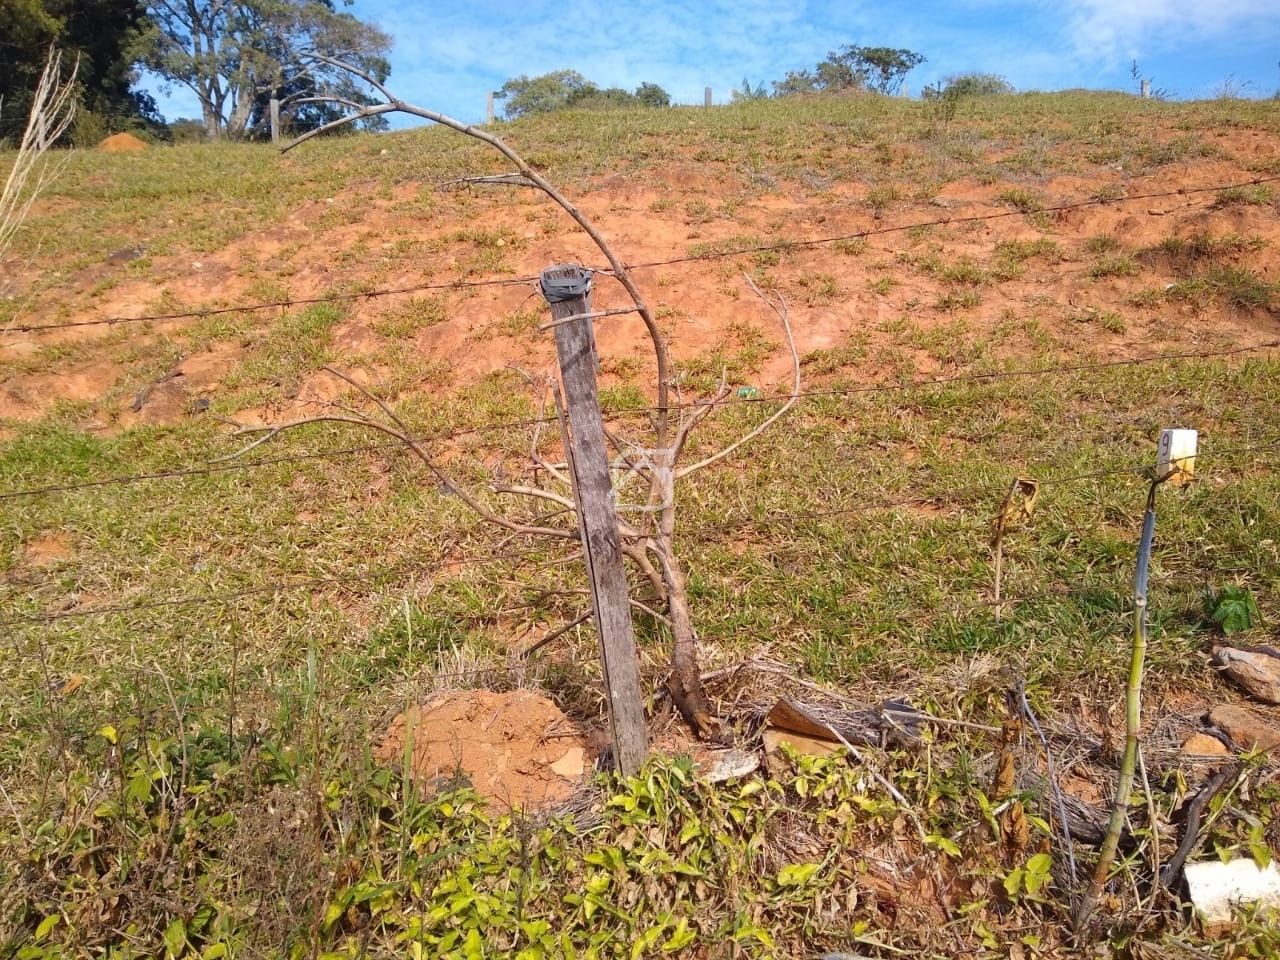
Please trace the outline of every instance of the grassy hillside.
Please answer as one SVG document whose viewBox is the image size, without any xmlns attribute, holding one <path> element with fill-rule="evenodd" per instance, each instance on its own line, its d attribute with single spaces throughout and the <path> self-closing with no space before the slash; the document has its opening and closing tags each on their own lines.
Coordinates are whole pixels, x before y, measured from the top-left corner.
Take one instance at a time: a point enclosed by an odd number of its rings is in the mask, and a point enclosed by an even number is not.
<svg viewBox="0 0 1280 960">
<path fill-rule="evenodd" d="M 1020 793 L 993 789 L 1008 691 L 1022 685 L 1050 737 L 1065 789 L 1089 803 L 1109 798 L 1122 701 L 1135 541 L 1160 428 L 1192 427 L 1202 435 L 1195 485 L 1162 492 L 1151 600 L 1146 761 L 1159 830 L 1138 829 L 1100 917 L 1100 934 L 1117 954 L 1149 957 L 1201 939 L 1168 904 L 1144 913 L 1152 861 L 1178 842 L 1171 816 L 1209 769 L 1179 750 L 1208 707 L 1240 696 L 1207 665 L 1216 634 L 1203 598 L 1231 584 L 1251 592 L 1263 616 L 1241 642 L 1263 643 L 1280 613 L 1280 356 L 1280 116 L 1268 102 L 1160 103 L 1107 94 L 1063 92 L 932 104 L 874 98 L 781 101 L 722 108 L 571 114 L 504 126 L 500 132 L 601 225 L 643 285 L 673 346 L 683 401 L 709 395 L 723 375 L 735 393 L 693 442 L 695 458 L 776 410 L 790 373 L 780 325 L 742 276 L 790 309 L 806 395 L 780 425 L 722 464 L 682 483 L 678 534 L 712 693 L 747 745 L 756 743 L 759 712 L 782 692 L 816 695 L 778 674 L 723 671 L 749 658 L 862 702 L 904 697 L 941 719 L 913 750 L 867 749 L 862 765 L 799 758 L 722 788 L 695 781 L 684 761 L 661 761 L 575 827 L 498 813 L 460 781 L 428 797 L 372 757 L 390 715 L 437 692 L 472 686 L 542 689 L 576 721 L 598 724 L 602 708 L 594 634 L 582 625 L 525 661 L 517 652 L 590 608 L 574 551 L 489 529 L 404 450 L 339 425 L 310 425 L 225 462 L 247 443 L 234 424 L 275 423 L 363 401 L 321 368 L 330 363 L 367 384 L 475 488 L 527 478 L 530 422 L 543 414 L 522 380 L 552 361 L 544 305 L 526 282 L 551 263 L 601 259 L 551 206 L 527 190 L 448 182 L 507 169 L 478 147 L 439 129 L 313 142 L 283 157 L 262 146 L 198 145 L 69 157 L 1 267 L 9 295 L 0 306 L 0 608 L 8 654 L 0 662 L 0 956 L 801 956 L 839 949 L 866 956 L 1071 956 L 1063 923 L 1076 890 L 1046 792 L 1040 743 L 1028 732 L 1015 749 Z M 651 358 L 629 317 L 600 323 L 602 399 L 613 428 L 640 434 L 652 396 Z M 1231 808 L 1205 828 L 1204 849 L 1255 855 L 1280 846 L 1275 762 L 1247 760 Z M 1015 476 L 1042 482 L 1036 509 L 1006 540 L 1003 608 L 992 604 L 991 519 Z M 636 619 L 655 735 L 681 749 L 663 699 L 666 626 L 644 614 Z M 1268 955 L 1275 933 L 1255 924 L 1233 935 L 1224 956 Z M 601 275 L 595 303 L 621 306 L 621 290 Z"/>
</svg>

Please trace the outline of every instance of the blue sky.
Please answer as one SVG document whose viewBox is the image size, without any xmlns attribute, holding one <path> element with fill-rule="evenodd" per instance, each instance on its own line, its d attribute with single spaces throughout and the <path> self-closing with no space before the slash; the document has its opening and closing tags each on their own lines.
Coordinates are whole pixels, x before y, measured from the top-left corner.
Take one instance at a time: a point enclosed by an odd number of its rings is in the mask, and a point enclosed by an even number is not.
<svg viewBox="0 0 1280 960">
<path fill-rule="evenodd" d="M 1154 87 L 1180 99 L 1213 97 L 1228 83 L 1241 95 L 1269 97 L 1280 88 L 1280 0 L 1040 0 L 1016 3 L 999 0 L 810 2 L 789 0 L 657 0 L 603 4 L 576 0 L 434 0 L 356 0 L 348 9 L 362 19 L 375 22 L 395 38 L 390 86 L 402 98 L 470 122 L 483 119 L 485 95 L 511 77 L 573 68 L 602 86 L 634 88 L 644 80 L 662 85 L 678 103 L 701 103 L 706 85 L 720 104 L 745 77 L 753 84 L 781 79 L 789 70 L 811 67 L 831 50 L 848 43 L 909 48 L 928 57 L 907 79 L 910 95 L 952 73 L 978 71 L 1000 74 L 1020 90 L 1082 87 L 1136 90 L 1129 68 L 1135 59 Z M 160 98 L 167 117 L 199 116 L 194 100 L 175 88 L 173 98 Z"/>
</svg>

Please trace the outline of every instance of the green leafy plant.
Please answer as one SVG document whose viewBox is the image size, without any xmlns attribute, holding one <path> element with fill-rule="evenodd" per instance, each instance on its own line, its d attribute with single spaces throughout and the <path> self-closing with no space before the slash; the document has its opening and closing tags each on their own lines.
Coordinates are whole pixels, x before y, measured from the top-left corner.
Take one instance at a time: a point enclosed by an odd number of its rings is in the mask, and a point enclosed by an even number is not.
<svg viewBox="0 0 1280 960">
<path fill-rule="evenodd" d="M 1216 591 L 1205 590 L 1203 605 L 1204 613 L 1217 627 L 1223 634 L 1228 636 L 1248 630 L 1262 618 L 1253 594 L 1247 589 L 1234 584 L 1228 584 Z"/>
</svg>

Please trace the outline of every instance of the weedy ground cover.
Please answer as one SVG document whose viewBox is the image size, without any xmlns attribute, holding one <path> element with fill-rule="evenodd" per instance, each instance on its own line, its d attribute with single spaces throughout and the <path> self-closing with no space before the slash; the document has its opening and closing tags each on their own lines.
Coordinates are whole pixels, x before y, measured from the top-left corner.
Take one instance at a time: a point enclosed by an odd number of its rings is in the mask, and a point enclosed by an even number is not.
<svg viewBox="0 0 1280 960">
<path fill-rule="evenodd" d="M 1071 955 L 1062 933 L 1073 888 L 1035 776 L 998 798 L 992 766 L 1009 689 L 1021 682 L 1045 723 L 1106 743 L 1119 700 L 1136 529 L 1160 427 L 1197 427 L 1203 437 L 1197 484 L 1162 501 L 1151 602 L 1151 761 L 1176 767 L 1176 741 L 1209 702 L 1230 696 L 1204 655 L 1217 630 L 1203 593 L 1247 589 L 1264 625 L 1278 617 L 1280 360 L 1261 345 L 1277 339 L 1274 197 L 1257 190 L 1227 202 L 1216 189 L 1170 213 L 1153 200 L 1047 215 L 1062 200 L 1156 192 L 1168 181 L 1204 188 L 1267 173 L 1280 122 L 1263 104 L 1162 104 L 1074 92 L 974 100 L 940 126 L 923 105 L 877 98 L 565 117 L 504 129 L 555 181 L 571 185 L 636 261 L 699 257 L 642 274 L 673 340 L 690 397 L 728 372 L 741 391 L 697 442 L 709 449 L 773 409 L 780 346 L 740 274 L 791 303 L 808 393 L 781 428 L 686 486 L 679 537 L 708 670 L 765 655 L 804 678 L 866 701 L 902 695 L 946 720 L 917 751 L 867 750 L 867 766 L 799 758 L 725 788 L 702 785 L 681 760 L 657 762 L 591 814 L 562 823 L 496 814 L 460 778 L 428 797 L 370 758 L 388 715 L 437 691 L 462 686 L 538 686 L 575 718 L 598 720 L 601 706 L 593 635 L 582 626 L 526 662 L 513 653 L 589 607 L 571 551 L 494 534 L 403 452 L 332 426 L 313 426 L 222 464 L 237 447 L 224 420 L 280 417 L 350 397 L 320 393 L 326 362 L 357 371 L 470 482 L 519 476 L 535 407 L 514 369 L 547 359 L 529 290 L 434 290 L 363 299 L 382 287 L 525 275 L 580 252 L 560 222 L 525 195 L 437 184 L 499 168 L 468 144 L 431 131 L 325 141 L 281 160 L 260 147 L 189 146 L 128 157 L 76 153 L 21 239 L 23 294 L 3 307 L 4 406 L 0 406 L 0 588 L 5 646 L 0 704 L 0 941 L 18 956 L 790 956 L 833 949 L 876 956 Z M 1138 836 L 1102 918 L 1107 942 L 1134 955 L 1164 937 L 1197 942 L 1173 910 L 1140 925 L 1149 836 Z M 1209 834 L 1208 849 L 1259 857 L 1277 845 L 1275 778 L 1259 759 Z M 605 408 L 618 426 L 642 417 L 651 399 L 642 358 L 615 324 L 601 326 Z M 1005 540 L 1004 607 L 991 604 L 990 519 L 1015 475 L 1043 481 L 1036 514 Z M 50 333 L 15 333 L 13 326 L 337 294 L 350 300 Z M 146 418 L 167 374 L 192 358 L 219 357 L 219 374 L 182 394 L 173 416 Z M 777 681 L 714 687 L 748 744 Z M 665 626 L 639 616 L 643 672 L 659 725 Z M 1229 956 L 1276 948 L 1260 921 L 1224 941 Z M 1172 772 L 1151 800 L 1165 818 L 1187 792 Z M 1245 352 L 1112 367 L 1107 361 L 1160 354 L 1213 354 Z M 946 223 L 960 212 L 1009 214 L 988 224 Z M 146 256 L 108 265 L 111 253 L 142 243 Z M 1029 738 L 1018 759 L 1030 776 L 1041 763 Z M 1021 829 L 1005 820 L 1015 800 L 1032 813 Z"/>
</svg>

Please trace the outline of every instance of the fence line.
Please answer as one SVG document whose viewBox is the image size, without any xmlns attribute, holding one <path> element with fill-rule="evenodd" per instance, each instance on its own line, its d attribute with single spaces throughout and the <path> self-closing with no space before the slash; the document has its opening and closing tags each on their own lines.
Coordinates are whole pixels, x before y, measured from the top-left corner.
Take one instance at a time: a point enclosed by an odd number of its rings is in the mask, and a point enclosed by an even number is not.
<svg viewBox="0 0 1280 960">
<path fill-rule="evenodd" d="M 0 329 L 0 334 L 12 333 L 44 332 L 65 329 L 99 326 L 113 326 L 132 323 L 200 319 L 215 316 L 329 303 L 348 302 L 435 290 L 467 289 L 497 286 L 515 286 L 535 283 L 538 277 L 496 278 L 474 281 L 454 281 L 432 284 L 423 284 L 346 294 L 335 294 L 323 297 L 293 298 L 261 302 L 246 305 L 131 317 L 110 317 L 50 324 L 15 324 Z"/>
<path fill-rule="evenodd" d="M 834 236 L 763 244 L 723 251 L 709 251 L 703 254 L 623 265 L 629 270 L 644 269 L 737 256 L 760 252 L 783 251 L 797 248 L 818 246 L 867 238 L 874 236 L 947 225 L 982 222 L 1037 213 L 1049 214 L 1099 205 L 1120 205 L 1138 201 L 1207 193 L 1265 184 L 1280 181 L 1280 176 L 1254 178 L 1243 182 L 1134 195 L 1112 199 L 1095 198 L 1044 207 L 1034 211 L 1013 209 L 996 213 L 956 217 L 945 217 L 908 224 L 881 227 Z M 593 272 L 610 275 L 613 271 L 601 267 Z"/>
<path fill-rule="evenodd" d="M 405 445 L 401 440 L 391 440 L 335 449 L 247 460 L 212 461 L 199 467 L 179 468 L 151 473 L 119 476 L 65 484 L 0 492 L 0 500 L 139 482 L 205 476 L 251 469 L 277 464 L 404 449 Z M 539 425 L 556 422 L 554 417 L 542 417 L 461 428 L 444 433 L 410 437 L 413 443 L 422 444 L 446 441 L 464 436 Z"/>
<path fill-rule="evenodd" d="M 527 559 L 530 553 L 526 550 L 458 557 L 443 556 L 363 573 L 271 583 L 229 592 L 61 611 L 55 613 L 0 619 L 0 629 L 51 623 L 64 620 L 132 613 L 158 609 L 226 603 L 249 597 L 303 589 L 346 585 L 433 571 L 441 564 L 477 565 Z M 687 538 L 698 543 L 716 543 L 718 538 L 707 534 L 719 534 L 742 529 L 765 529 L 794 525 L 799 522 L 824 519 L 926 504 L 981 500 L 995 495 L 991 486 L 949 492 L 945 497 L 916 496 L 812 511 L 777 514 L 759 518 L 746 518 L 701 527 L 700 534 Z M 1039 486 L 1058 485 L 1113 476 L 1146 476 L 1150 468 L 1133 466 L 1083 474 L 1037 479 Z M 1200 451 L 1197 460 L 1214 457 L 1280 449 L 1280 441 L 1261 445 Z M 1030 597 L 1001 599 L 1000 603 L 1015 603 L 1061 595 L 1048 592 Z M 1177 581 L 1173 576 L 1151 579 Z M 989 605 L 995 601 L 984 601 L 976 607 Z M 1187 578 L 1191 582 L 1200 578 Z"/>
<path fill-rule="evenodd" d="M 795 395 L 801 399 L 825 398 L 922 389 L 967 382 L 991 382 L 1008 379 L 1061 376 L 1094 370 L 1196 359 L 1210 359 L 1265 351 L 1280 348 L 1280 339 L 1253 345 L 1209 351 L 1173 353 L 1082 364 L 965 374 L 893 383 L 865 384 L 837 388 L 802 391 Z M 104 486 L 211 475 L 277 464 L 390 450 L 403 447 L 401 441 L 380 441 L 351 447 L 243 461 L 211 462 L 206 465 L 28 488 L 0 491 L 0 501 L 52 493 L 59 493 Z M 441 442 L 463 436 L 555 423 L 555 418 L 550 416 L 492 423 L 412 438 L 417 443 Z M 684 402 L 667 408 L 676 411 L 702 408 L 786 401 L 791 393 L 752 397 L 729 396 L 720 400 Z M 657 412 L 656 406 L 609 409 L 602 411 L 606 417 Z"/>
<path fill-rule="evenodd" d="M 894 500 L 869 502 L 851 506 L 796 513 L 777 514 L 759 518 L 747 518 L 701 527 L 702 532 L 716 533 L 742 529 L 775 527 L 788 523 L 931 504 L 941 504 L 979 501 L 997 495 L 991 486 L 948 491 L 944 496 L 932 496 L 921 494 Z M 1150 477 L 1151 464 L 1135 465 L 1072 475 L 1039 478 L 1033 472 L 1027 474 L 1028 479 L 1033 479 L 1040 487 L 1065 484 L 1119 476 Z M 1241 447 L 1214 449 L 1199 449 L 1195 458 L 1198 463 L 1215 458 L 1255 452 L 1280 450 L 1280 441 Z M 692 539 L 702 542 L 712 542 L 714 538 L 699 536 Z"/>
<path fill-rule="evenodd" d="M 538 277 L 532 276 L 516 278 L 494 278 L 472 281 L 455 281 L 308 298 L 290 298 L 238 306 L 132 317 L 111 317 L 51 324 L 16 324 L 0 329 L 0 334 L 38 332 L 104 325 L 111 326 L 129 323 L 171 321 L 335 302 L 349 302 L 435 290 L 465 289 L 495 286 L 516 286 L 537 283 Z M 946 217 L 817 238 L 783 241 L 625 265 L 633 270 L 720 259 L 756 253 L 813 247 L 938 226 L 988 221 L 1028 215 L 1026 211 L 1014 210 L 958 217 Z M 1038 213 L 1054 213 L 1094 206 L 1126 204 L 1146 200 L 1202 194 L 1279 182 L 1280 175 L 1218 185 L 1139 194 L 1113 199 L 1096 198 L 1043 207 Z M 607 268 L 590 268 L 592 272 L 611 276 L 613 271 Z"/>
<path fill-rule="evenodd" d="M 431 561 L 423 561 L 384 568 L 374 571 L 293 581 L 281 581 L 224 593 L 181 597 L 152 601 L 67 610 L 48 614 L 17 617 L 0 620 L 0 629 L 10 629 L 19 626 L 57 622 L 61 620 L 132 613 L 156 609 L 226 603 L 249 597 L 310 588 L 362 583 L 409 574 L 430 572 L 441 564 L 452 563 L 481 565 L 509 560 L 528 559 L 529 551 L 513 551 L 459 558 L 440 556 Z"/>
<path fill-rule="evenodd" d="M 144 612 L 153 610 L 229 603 L 252 596 L 287 592 L 298 589 L 361 583 L 387 577 L 429 572 L 432 568 L 427 563 L 387 568 L 375 573 L 276 583 L 227 593 L 183 597 L 132 604 L 122 604 L 0 620 L 0 629 L 9 630 L 20 627 L 54 623 L 66 620 Z M 1107 583 L 1100 581 L 1093 584 L 1086 583 L 1017 596 L 947 605 L 947 612 L 973 612 L 1004 604 L 1023 604 L 1037 601 L 1069 598 Z M 1198 584 L 1204 582 L 1204 574 L 1152 574 L 1148 581 L 1153 584 Z M 476 565 L 526 558 L 528 553 L 513 553 L 464 558 L 457 562 Z M 1215 574 L 1248 572 L 1248 568 L 1229 568 L 1211 571 Z M 901 622 L 900 617 L 859 621 L 890 624 Z"/>
</svg>

